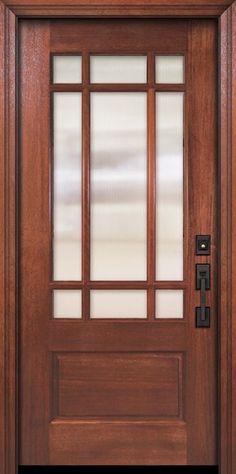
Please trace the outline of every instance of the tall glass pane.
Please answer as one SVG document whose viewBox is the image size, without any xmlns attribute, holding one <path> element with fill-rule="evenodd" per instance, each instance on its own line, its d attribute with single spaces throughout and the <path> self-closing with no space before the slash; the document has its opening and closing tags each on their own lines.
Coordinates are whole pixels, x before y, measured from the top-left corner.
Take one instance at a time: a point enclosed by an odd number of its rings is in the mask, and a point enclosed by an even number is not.
<svg viewBox="0 0 236 474">
<path fill-rule="evenodd" d="M 156 94 L 156 136 L 157 140 L 156 153 L 156 258 L 156 278 L 159 280 L 183 280 L 183 109 L 184 97 L 183 93 L 173 92 L 167 93 L 161 92 Z"/>
<path fill-rule="evenodd" d="M 53 174 L 54 178 L 53 201 L 53 231 L 54 280 L 81 280 L 81 93 L 54 93 L 54 165 Z"/>
<path fill-rule="evenodd" d="M 146 280 L 146 220 L 147 156 L 146 109 L 146 93 L 93 93 L 91 99 L 91 279 L 96 280 Z"/>
</svg>

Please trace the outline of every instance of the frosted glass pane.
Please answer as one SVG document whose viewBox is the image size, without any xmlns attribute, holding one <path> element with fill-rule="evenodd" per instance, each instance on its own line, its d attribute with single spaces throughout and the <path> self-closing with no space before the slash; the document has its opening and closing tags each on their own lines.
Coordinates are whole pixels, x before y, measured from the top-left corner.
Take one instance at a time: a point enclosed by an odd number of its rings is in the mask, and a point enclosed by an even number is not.
<svg viewBox="0 0 236 474">
<path fill-rule="evenodd" d="M 146 128 L 146 93 L 93 93 L 91 99 L 91 279 L 96 280 L 146 280 L 146 199 L 147 177 L 146 149 L 147 145 Z"/>
<path fill-rule="evenodd" d="M 81 318 L 81 298 L 82 294 L 81 290 L 53 290 L 53 318 Z"/>
<path fill-rule="evenodd" d="M 183 105 L 184 97 L 183 93 L 156 93 L 156 112 L 157 116 L 156 129 L 157 142 L 156 151 L 156 248 L 156 278 L 159 280 L 183 280 Z"/>
<path fill-rule="evenodd" d="M 71 56 L 63 55 L 54 55 L 53 58 L 53 82 L 56 83 L 77 83 L 75 84 L 81 83 L 82 79 L 82 65 L 81 56 L 77 56 L 75 55 Z"/>
<path fill-rule="evenodd" d="M 146 290 L 91 290 L 90 295 L 90 318 L 147 318 L 147 311 Z"/>
<path fill-rule="evenodd" d="M 156 290 L 156 318 L 183 318 L 183 290 Z"/>
<path fill-rule="evenodd" d="M 91 56 L 90 61 L 90 65 L 91 83 L 146 83 L 147 79 L 147 58 L 144 56 Z"/>
<path fill-rule="evenodd" d="M 54 238 L 53 242 L 54 264 L 54 280 L 81 280 L 81 93 L 54 93 L 54 204 Z"/>
<path fill-rule="evenodd" d="M 184 56 L 156 56 L 156 83 L 176 83 L 176 84 L 184 82 Z"/>
</svg>

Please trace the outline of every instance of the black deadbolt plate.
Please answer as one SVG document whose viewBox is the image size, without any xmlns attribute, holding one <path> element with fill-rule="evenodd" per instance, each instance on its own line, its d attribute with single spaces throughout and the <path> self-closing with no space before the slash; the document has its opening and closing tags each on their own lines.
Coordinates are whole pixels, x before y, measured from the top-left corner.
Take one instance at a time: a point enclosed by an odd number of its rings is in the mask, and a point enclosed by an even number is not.
<svg viewBox="0 0 236 474">
<path fill-rule="evenodd" d="M 210 255 L 211 245 L 211 240 L 210 235 L 197 235 L 196 238 L 196 255 Z"/>
</svg>

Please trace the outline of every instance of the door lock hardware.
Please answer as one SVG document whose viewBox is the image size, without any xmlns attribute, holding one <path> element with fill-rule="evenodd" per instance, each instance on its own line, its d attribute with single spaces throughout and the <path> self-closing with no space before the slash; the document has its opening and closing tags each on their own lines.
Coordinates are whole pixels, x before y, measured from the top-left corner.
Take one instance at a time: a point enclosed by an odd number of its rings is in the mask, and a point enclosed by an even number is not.
<svg viewBox="0 0 236 474">
<path fill-rule="evenodd" d="M 209 235 L 196 235 L 196 255 L 210 255 L 211 245 L 211 236 Z"/>
<path fill-rule="evenodd" d="M 210 307 L 206 307 L 206 291 L 210 289 L 210 264 L 196 264 L 196 289 L 200 291 L 200 307 L 196 307 L 196 327 L 200 328 L 201 327 L 210 328 Z"/>
</svg>

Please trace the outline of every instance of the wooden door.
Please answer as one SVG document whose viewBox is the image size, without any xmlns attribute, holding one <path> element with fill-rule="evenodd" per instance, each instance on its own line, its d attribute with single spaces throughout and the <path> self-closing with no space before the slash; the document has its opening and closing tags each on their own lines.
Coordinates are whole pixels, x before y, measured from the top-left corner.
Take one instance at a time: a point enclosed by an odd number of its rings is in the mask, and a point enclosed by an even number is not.
<svg viewBox="0 0 236 474">
<path fill-rule="evenodd" d="M 19 158 L 20 334 L 20 464 L 108 464 L 161 465 L 166 464 L 217 465 L 217 351 L 216 262 L 217 240 L 216 230 L 217 126 L 217 25 L 214 20 L 102 20 L 24 20 L 20 21 L 19 78 L 20 154 Z M 210 269 L 209 281 L 199 273 L 201 279 L 196 283 L 196 273 L 199 263 Z M 200 306 L 200 293 L 203 308 L 196 323 L 196 308 Z M 204 294 L 210 311 L 204 309 Z"/>
</svg>

